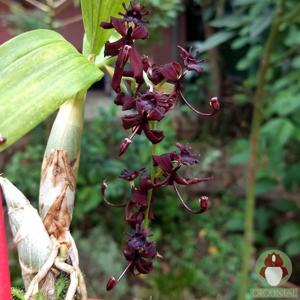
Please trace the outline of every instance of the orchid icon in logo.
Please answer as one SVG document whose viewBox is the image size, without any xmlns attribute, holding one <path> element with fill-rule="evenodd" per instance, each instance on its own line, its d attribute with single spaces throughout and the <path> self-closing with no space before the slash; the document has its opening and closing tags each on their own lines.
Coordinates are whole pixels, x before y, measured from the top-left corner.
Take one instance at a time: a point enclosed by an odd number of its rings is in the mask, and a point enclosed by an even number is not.
<svg viewBox="0 0 300 300">
<path fill-rule="evenodd" d="M 260 279 L 269 284 L 270 286 L 275 287 L 280 285 L 284 283 L 288 280 L 291 275 L 292 271 L 292 266 L 291 262 L 289 258 L 286 254 L 279 250 L 269 250 L 262 253 L 258 259 L 256 268 L 257 272 L 260 276 Z"/>
</svg>

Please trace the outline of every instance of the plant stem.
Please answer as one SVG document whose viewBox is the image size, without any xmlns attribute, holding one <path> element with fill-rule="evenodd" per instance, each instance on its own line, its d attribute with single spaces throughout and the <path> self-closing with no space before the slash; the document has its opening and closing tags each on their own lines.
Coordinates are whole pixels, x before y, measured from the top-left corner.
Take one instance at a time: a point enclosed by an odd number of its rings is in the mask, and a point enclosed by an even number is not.
<svg viewBox="0 0 300 300">
<path fill-rule="evenodd" d="M 10 226 L 15 245 L 17 245 L 19 261 L 22 273 L 25 289 L 27 289 L 38 271 L 43 267 L 49 256 L 53 247 L 53 243 L 46 230 L 39 215 L 34 207 L 31 206 L 27 198 L 8 180 L 0 176 L 0 184 L 7 207 Z M 5 282 L 2 277 L 0 284 L 4 289 Z M 0 299 L 9 299 L 7 298 L 0 297 Z M 2 253 L 0 260 L 4 257 Z"/>
<path fill-rule="evenodd" d="M 81 15 L 77 15 L 72 17 L 59 21 L 61 22 L 55 26 L 53 27 L 56 29 L 63 28 L 63 27 L 71 25 L 78 22 L 82 20 L 82 16 Z"/>
<path fill-rule="evenodd" d="M 52 0 L 46 0 L 47 5 L 47 9 L 46 22 L 48 25 L 49 29 L 54 30 L 55 11 L 54 6 L 54 1 Z"/>
<path fill-rule="evenodd" d="M 26 0 L 26 2 L 30 3 L 30 4 L 39 9 L 45 12 L 47 12 L 47 6 L 44 4 L 36 0 Z"/>
<path fill-rule="evenodd" d="M 145 215 L 144 228 L 147 229 L 149 228 L 150 220 L 149 216 L 152 203 L 153 188 L 148 191 L 147 198 L 147 207 Z M 156 179 L 155 178 L 156 169 L 152 164 L 150 177 L 152 182 Z M 156 144 L 152 144 L 151 149 L 151 159 L 152 161 L 152 156 L 156 154 L 156 150 L 157 146 Z M 157 121 L 154 121 L 153 124 L 153 128 L 151 129 L 156 129 L 157 125 Z"/>
<path fill-rule="evenodd" d="M 263 103 L 267 81 L 266 80 L 266 75 L 270 61 L 270 57 L 276 41 L 282 19 L 284 0 L 279 0 L 276 11 L 276 15 L 272 25 L 270 33 L 265 44 L 263 54 L 261 58 L 260 65 L 257 75 L 257 87 L 254 95 L 253 104 L 253 111 L 250 138 L 250 152 L 247 170 L 247 181 L 246 194 L 245 213 L 244 236 L 244 245 L 240 287 L 238 300 L 244 300 L 248 289 L 249 281 L 249 276 L 250 262 L 253 250 L 254 234 L 254 224 L 255 198 L 255 192 L 257 168 L 257 158 L 259 154 L 259 144 L 260 130 L 263 119 Z"/>
</svg>

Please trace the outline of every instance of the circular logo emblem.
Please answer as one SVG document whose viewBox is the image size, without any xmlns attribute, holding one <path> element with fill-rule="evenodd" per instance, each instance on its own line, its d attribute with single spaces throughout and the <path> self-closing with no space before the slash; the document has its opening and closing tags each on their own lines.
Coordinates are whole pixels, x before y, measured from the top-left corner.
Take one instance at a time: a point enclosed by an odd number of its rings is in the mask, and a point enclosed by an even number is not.
<svg viewBox="0 0 300 300">
<path fill-rule="evenodd" d="M 279 250 L 269 250 L 262 253 L 259 257 L 256 264 L 256 273 L 258 274 L 261 281 L 273 287 L 279 286 L 286 282 L 290 277 L 292 273 L 292 264 L 290 258 L 286 254 Z"/>
</svg>

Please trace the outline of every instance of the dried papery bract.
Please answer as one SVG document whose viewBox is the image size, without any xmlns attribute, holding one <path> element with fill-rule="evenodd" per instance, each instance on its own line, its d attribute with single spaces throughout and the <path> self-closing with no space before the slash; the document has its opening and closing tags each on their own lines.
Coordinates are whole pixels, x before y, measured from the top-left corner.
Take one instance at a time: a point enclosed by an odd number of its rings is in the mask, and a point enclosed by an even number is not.
<svg viewBox="0 0 300 300">
<path fill-rule="evenodd" d="M 55 236 L 60 242 L 67 242 L 67 233 L 69 229 L 74 204 L 75 182 L 74 170 L 70 162 L 66 151 L 59 149 L 53 149 L 50 154 L 46 156 L 43 166 L 41 186 L 40 191 L 40 213 L 44 224 L 49 234 Z"/>
<path fill-rule="evenodd" d="M 59 260 L 54 264 L 57 268 L 61 267 L 65 273 L 66 269 L 70 275 L 71 283 L 67 294 L 70 299 L 76 295 L 77 286 L 82 299 L 86 299 L 86 289 L 84 280 L 78 265 L 79 264 L 77 248 L 69 230 L 74 206 L 76 182 L 76 176 L 79 163 L 80 153 L 80 144 L 83 125 L 83 117 L 85 96 L 86 92 L 82 92 L 75 97 L 64 104 L 60 109 L 52 128 L 45 153 L 42 168 L 39 201 L 40 214 L 48 234 L 54 236 L 60 245 Z M 66 263 L 69 257 L 71 264 Z"/>
<path fill-rule="evenodd" d="M 76 175 L 79 162 L 80 152 L 80 141 L 83 124 L 83 108 L 84 100 L 82 95 L 71 100 L 62 106 L 56 118 L 50 134 L 43 162 L 40 189 L 39 206 L 42 219 L 49 233 L 54 235 L 60 241 L 69 244 L 68 237 L 68 233 L 74 206 L 76 179 Z"/>
<path fill-rule="evenodd" d="M 40 268 L 45 264 L 53 248 L 53 243 L 44 226 L 39 216 L 37 211 L 20 191 L 8 180 L 6 178 L 0 177 L 0 184 L 2 188 L 4 197 L 8 208 L 8 213 L 10 225 L 15 242 L 17 246 L 20 264 L 25 287 L 27 289 L 31 281 L 37 273 Z M 53 290 L 53 295 L 47 294 L 49 300 L 54 294 L 54 290 Z M 46 281 L 42 281 L 40 286 L 42 289 L 42 285 Z M 51 273 L 48 278 L 50 281 Z"/>
</svg>

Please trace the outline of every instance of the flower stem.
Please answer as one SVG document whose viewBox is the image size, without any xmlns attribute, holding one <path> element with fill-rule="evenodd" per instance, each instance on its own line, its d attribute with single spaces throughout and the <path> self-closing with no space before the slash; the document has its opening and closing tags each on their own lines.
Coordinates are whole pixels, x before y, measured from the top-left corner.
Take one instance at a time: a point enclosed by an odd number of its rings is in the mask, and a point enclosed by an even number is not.
<svg viewBox="0 0 300 300">
<path fill-rule="evenodd" d="M 250 153 L 247 171 L 247 188 L 246 193 L 245 214 L 244 237 L 244 246 L 239 295 L 238 300 L 245 300 L 249 284 L 249 274 L 251 257 L 253 252 L 254 234 L 254 224 L 255 202 L 255 193 L 257 166 L 257 158 L 259 155 L 259 144 L 260 130 L 263 119 L 264 101 L 266 90 L 267 81 L 266 76 L 270 61 L 271 54 L 278 36 L 280 24 L 282 23 L 282 19 L 284 0 L 280 0 L 278 3 L 276 16 L 273 22 L 271 30 L 264 47 L 264 50 L 257 76 L 257 87 L 254 95 L 253 106 L 253 112 L 250 137 Z"/>
<path fill-rule="evenodd" d="M 149 228 L 150 220 L 149 216 L 152 202 L 153 189 L 151 189 L 148 191 L 147 198 L 147 207 L 145 215 L 144 226 L 145 230 Z M 150 177 L 152 182 L 154 182 L 155 178 L 156 169 L 152 164 Z M 156 154 L 157 144 L 152 144 L 151 149 L 151 159 L 152 161 L 152 156 Z M 155 130 L 157 127 L 157 121 L 154 121 L 152 124 L 152 128 L 150 128 Z"/>
</svg>

